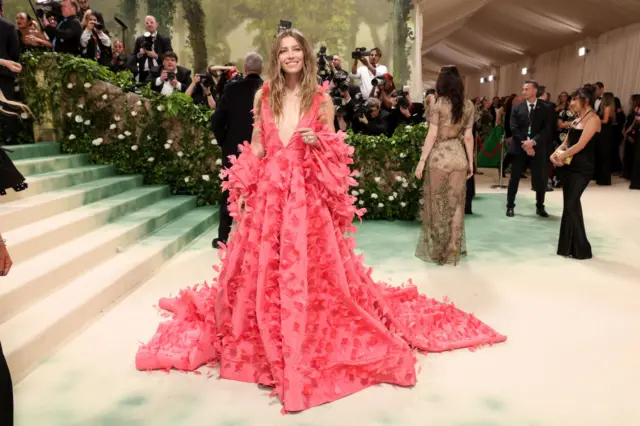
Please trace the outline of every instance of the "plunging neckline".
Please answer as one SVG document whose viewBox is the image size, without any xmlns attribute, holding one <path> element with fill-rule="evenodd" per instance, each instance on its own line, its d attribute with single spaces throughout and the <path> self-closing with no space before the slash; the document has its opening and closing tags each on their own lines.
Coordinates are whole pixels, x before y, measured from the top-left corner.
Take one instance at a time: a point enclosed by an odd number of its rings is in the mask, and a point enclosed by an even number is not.
<svg viewBox="0 0 640 426">
<path fill-rule="evenodd" d="M 293 131 L 286 144 L 283 141 L 281 136 L 279 127 L 275 115 L 272 115 L 273 122 L 276 129 L 277 137 L 282 147 L 286 149 L 292 142 L 296 133 L 300 126 L 307 113 L 303 113 L 300 117 L 296 125 L 293 130 Z"/>
</svg>

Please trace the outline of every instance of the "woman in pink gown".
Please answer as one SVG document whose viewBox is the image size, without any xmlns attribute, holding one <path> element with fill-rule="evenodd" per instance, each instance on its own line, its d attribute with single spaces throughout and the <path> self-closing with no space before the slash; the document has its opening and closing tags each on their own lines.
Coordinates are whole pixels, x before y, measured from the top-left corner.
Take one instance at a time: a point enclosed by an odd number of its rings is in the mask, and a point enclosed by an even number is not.
<svg viewBox="0 0 640 426">
<path fill-rule="evenodd" d="M 232 167 L 227 170 L 230 210 L 236 217 L 236 225 L 228 245 L 221 250 L 222 266 L 212 286 L 203 285 L 181 291 L 176 298 L 160 300 L 160 307 L 170 312 L 173 318 L 161 324 L 152 340 L 137 351 L 136 366 L 139 370 L 166 369 L 194 370 L 205 364 L 220 364 L 220 377 L 272 387 L 283 404 L 283 412 L 299 411 L 338 399 L 375 384 L 388 383 L 407 387 L 416 384 L 416 351 L 437 352 L 505 341 L 504 337 L 474 317 L 455 308 L 452 304 L 438 302 L 420 294 L 415 286 L 394 287 L 372 280 L 371 271 L 355 253 L 353 217 L 365 214 L 354 207 L 356 198 L 348 194 L 350 186 L 357 186 L 349 167 L 354 149 L 344 142 L 345 133 L 335 133 L 332 101 L 317 84 L 315 58 L 310 44 L 296 29 L 280 32 L 271 51 L 268 81 L 256 95 L 254 134 L 238 158 L 232 158 Z"/>
</svg>

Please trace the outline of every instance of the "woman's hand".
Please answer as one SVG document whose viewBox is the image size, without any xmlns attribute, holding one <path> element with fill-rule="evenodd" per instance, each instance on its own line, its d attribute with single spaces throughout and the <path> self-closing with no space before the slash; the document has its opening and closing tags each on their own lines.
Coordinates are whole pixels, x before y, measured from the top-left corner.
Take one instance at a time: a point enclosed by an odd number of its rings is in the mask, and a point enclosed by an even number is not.
<svg viewBox="0 0 640 426">
<path fill-rule="evenodd" d="M 19 73 L 22 69 L 22 65 L 19 63 L 10 60 L 0 59 L 0 66 L 3 66 L 7 68 L 11 71 L 17 73 Z"/>
<path fill-rule="evenodd" d="M 10 270 L 13 263 L 6 246 L 3 242 L 0 246 L 0 276 L 7 276 Z"/>
<path fill-rule="evenodd" d="M 555 167 L 561 167 L 565 165 L 559 157 L 559 154 L 555 153 L 551 155 L 550 160 Z"/>
<path fill-rule="evenodd" d="M 296 130 L 296 133 L 299 133 L 301 136 L 303 141 L 307 144 L 313 146 L 317 146 L 318 142 L 318 138 L 313 129 L 309 128 L 301 128 Z"/>
<path fill-rule="evenodd" d="M 466 178 L 467 180 L 474 176 L 474 169 L 473 164 L 470 163 L 469 166 L 468 173 Z"/>
<path fill-rule="evenodd" d="M 422 179 L 424 169 L 425 165 L 425 161 L 424 160 L 420 160 L 415 171 L 415 175 L 417 179 Z"/>
</svg>

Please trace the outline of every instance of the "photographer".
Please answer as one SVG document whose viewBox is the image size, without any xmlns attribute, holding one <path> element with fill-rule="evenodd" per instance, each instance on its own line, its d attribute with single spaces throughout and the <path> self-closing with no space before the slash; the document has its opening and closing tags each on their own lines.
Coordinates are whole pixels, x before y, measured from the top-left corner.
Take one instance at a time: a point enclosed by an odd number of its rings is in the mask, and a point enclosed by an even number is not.
<svg viewBox="0 0 640 426">
<path fill-rule="evenodd" d="M 195 74 L 193 81 L 187 89 L 185 94 L 193 99 L 194 104 L 199 105 L 206 105 L 211 109 L 216 109 L 216 102 L 212 93 L 212 89 L 215 83 L 212 75 L 208 72 L 203 74 Z"/>
<path fill-rule="evenodd" d="M 356 111 L 355 116 L 352 123 L 354 132 L 366 135 L 376 136 L 383 135 L 389 135 L 389 113 L 381 108 L 381 100 L 374 98 L 369 98 L 366 102 L 366 111 Z"/>
<path fill-rule="evenodd" d="M 405 86 L 402 90 L 396 90 L 392 95 L 392 104 L 393 106 L 389 116 L 389 133 L 393 134 L 398 126 L 402 126 L 415 125 L 425 121 L 424 116 L 424 106 L 420 103 L 412 103 L 409 92 L 409 87 Z"/>
<path fill-rule="evenodd" d="M 350 88 L 345 80 L 338 78 L 330 82 L 329 87 L 329 93 L 332 98 L 335 111 L 334 126 L 336 130 L 345 131 L 351 128 L 351 124 L 355 110 L 355 101 L 350 92 Z"/>
<path fill-rule="evenodd" d="M 190 75 L 191 71 L 186 68 L 177 65 L 178 57 L 174 52 L 169 51 L 164 53 L 163 64 L 162 68 L 158 67 L 154 68 L 151 72 L 148 80 L 151 84 L 151 89 L 164 95 L 169 96 L 176 90 L 184 93 L 191 84 L 192 80 Z"/>
<path fill-rule="evenodd" d="M 80 41 L 83 31 L 82 25 L 77 18 L 78 6 L 75 0 L 62 0 L 61 5 L 61 12 L 63 17 L 62 21 L 58 23 L 50 17 L 43 16 L 42 21 L 46 32 L 53 45 L 53 50 L 57 53 L 66 53 L 79 56 L 81 47 Z"/>
<path fill-rule="evenodd" d="M 373 87 L 372 81 L 378 76 L 382 76 L 388 73 L 387 67 L 379 64 L 382 54 L 381 50 L 377 48 L 372 49 L 371 52 L 367 52 L 360 48 L 351 53 L 354 60 L 351 71 L 353 78 L 358 78 L 360 81 L 360 90 L 365 100 L 368 99 Z M 358 67 L 358 62 L 362 63 L 362 66 Z M 367 55 L 369 55 L 369 59 L 367 59 Z"/>
<path fill-rule="evenodd" d="M 109 36 L 105 33 L 103 24 L 100 24 L 96 15 L 90 9 L 85 12 L 82 23 L 83 30 L 80 41 L 82 57 L 93 60 L 104 66 L 108 66 L 111 61 L 112 56 L 111 43 Z"/>
<path fill-rule="evenodd" d="M 131 55 L 126 53 L 125 47 L 124 43 L 120 40 L 114 40 L 112 47 L 112 57 L 111 61 L 109 65 L 110 70 L 114 72 L 119 72 L 127 70 L 131 72 L 135 77 L 138 73 L 138 67 L 135 58 Z"/>
<path fill-rule="evenodd" d="M 170 38 L 158 34 L 157 29 L 158 25 L 154 16 L 147 16 L 144 23 L 146 31 L 144 34 L 136 38 L 133 53 L 137 58 L 138 66 L 138 81 L 143 82 L 147 81 L 150 71 L 161 64 L 163 61 L 163 55 L 167 52 L 173 52 Z"/>
<path fill-rule="evenodd" d="M 218 75 L 218 80 L 216 86 L 216 92 L 214 98 L 216 102 L 220 102 L 223 95 L 224 95 L 225 89 L 227 85 L 237 81 L 242 80 L 243 76 L 239 71 L 236 66 L 232 63 L 228 63 L 223 66 L 209 66 L 209 72 L 213 75 Z"/>
</svg>

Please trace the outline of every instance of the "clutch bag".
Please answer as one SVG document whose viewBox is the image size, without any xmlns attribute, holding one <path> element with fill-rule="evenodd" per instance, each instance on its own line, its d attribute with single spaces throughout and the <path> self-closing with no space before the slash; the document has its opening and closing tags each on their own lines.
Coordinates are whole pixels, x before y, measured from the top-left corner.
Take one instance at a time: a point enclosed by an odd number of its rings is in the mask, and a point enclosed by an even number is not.
<svg viewBox="0 0 640 426">
<path fill-rule="evenodd" d="M 563 164 L 567 165 L 571 165 L 570 164 L 572 160 L 573 156 L 569 156 L 567 157 L 563 160 Z"/>
</svg>

